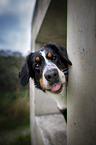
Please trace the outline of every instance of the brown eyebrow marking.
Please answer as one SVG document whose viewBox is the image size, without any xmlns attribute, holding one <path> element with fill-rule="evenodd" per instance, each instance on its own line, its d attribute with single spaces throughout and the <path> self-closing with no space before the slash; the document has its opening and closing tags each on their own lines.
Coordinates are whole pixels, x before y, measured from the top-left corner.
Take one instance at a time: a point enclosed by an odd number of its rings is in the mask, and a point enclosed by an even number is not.
<svg viewBox="0 0 96 145">
<path fill-rule="evenodd" d="M 38 57 L 36 57 L 36 61 L 40 61 L 40 58 Z"/>
<path fill-rule="evenodd" d="M 52 54 L 50 52 L 46 55 L 51 58 L 52 56 Z"/>
</svg>

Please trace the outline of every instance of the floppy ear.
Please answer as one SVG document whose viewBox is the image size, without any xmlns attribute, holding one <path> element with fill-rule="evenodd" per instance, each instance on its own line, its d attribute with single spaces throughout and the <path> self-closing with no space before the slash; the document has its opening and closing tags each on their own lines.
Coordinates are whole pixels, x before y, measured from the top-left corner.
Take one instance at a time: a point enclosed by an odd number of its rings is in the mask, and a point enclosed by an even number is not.
<svg viewBox="0 0 96 145">
<path fill-rule="evenodd" d="M 19 79 L 22 86 L 26 86 L 28 84 L 29 80 L 29 70 L 27 62 L 25 62 L 25 63 L 22 67 L 21 71 L 19 73 Z"/>
<path fill-rule="evenodd" d="M 72 65 L 72 63 L 68 58 L 67 51 L 65 46 L 61 46 L 51 43 L 47 43 L 49 44 L 45 44 L 44 47 L 50 47 L 54 49 L 59 55 L 61 57 L 62 61 L 66 61 L 68 63 L 66 64 Z"/>
<path fill-rule="evenodd" d="M 22 86 L 26 86 L 28 84 L 30 76 L 30 66 L 28 65 L 31 65 L 27 62 L 30 62 L 30 55 L 32 54 L 28 55 L 26 60 L 25 61 L 24 65 L 22 67 L 20 72 L 19 73 L 19 79 L 20 83 Z"/>
<path fill-rule="evenodd" d="M 68 56 L 67 51 L 65 46 L 57 46 L 57 50 L 56 48 L 57 51 L 56 52 L 60 55 L 62 59 L 66 61 L 69 65 L 72 65 L 72 63 L 68 58 Z"/>
</svg>

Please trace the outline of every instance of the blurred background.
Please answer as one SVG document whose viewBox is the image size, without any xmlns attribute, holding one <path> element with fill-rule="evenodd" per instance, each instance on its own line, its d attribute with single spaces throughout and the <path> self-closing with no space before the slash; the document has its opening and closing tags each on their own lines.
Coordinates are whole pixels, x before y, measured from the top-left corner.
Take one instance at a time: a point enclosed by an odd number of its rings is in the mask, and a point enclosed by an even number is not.
<svg viewBox="0 0 96 145">
<path fill-rule="evenodd" d="M 33 14 L 35 4 L 35 0 L 0 0 L 0 144 L 5 145 L 18 145 L 30 144 L 30 105 L 29 90 L 29 86 L 25 87 L 23 87 L 19 84 L 18 75 L 18 71 L 19 73 L 21 67 L 24 62 L 25 58 L 29 53 L 31 49 L 31 22 Z"/>
</svg>

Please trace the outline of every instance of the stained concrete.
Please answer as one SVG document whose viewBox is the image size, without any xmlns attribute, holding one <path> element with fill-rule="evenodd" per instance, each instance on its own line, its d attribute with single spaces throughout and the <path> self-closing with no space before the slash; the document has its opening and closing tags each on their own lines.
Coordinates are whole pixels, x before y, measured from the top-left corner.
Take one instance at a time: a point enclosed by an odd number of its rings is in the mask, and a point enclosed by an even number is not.
<svg viewBox="0 0 96 145">
<path fill-rule="evenodd" d="M 46 43 L 51 42 L 62 45 L 66 45 L 67 31 L 66 27 L 67 29 L 67 1 L 65 0 L 61 0 L 57 1 L 59 0 L 55 1 L 57 0 L 52 0 L 49 5 L 48 9 L 46 13 L 45 18 L 44 18 L 42 23 L 38 34 L 36 40 L 36 42 L 42 43 Z"/>
<path fill-rule="evenodd" d="M 41 135 L 42 135 L 42 138 L 45 145 L 67 145 L 67 132 L 66 123 L 62 115 L 58 114 L 60 115 L 55 114 L 53 115 L 48 115 L 36 117 L 36 121 L 39 127 Z M 39 144 L 40 145 L 41 145 L 40 141 Z"/>
<path fill-rule="evenodd" d="M 84 0 L 86 1 L 78 0 L 69 0 L 68 2 L 68 6 L 67 35 L 67 46 L 68 52 L 70 55 L 71 60 L 73 64 L 71 68 L 70 69 L 70 76 L 69 83 L 67 99 L 68 98 L 67 104 L 68 106 L 68 122 L 67 139 L 68 145 L 96 145 L 96 0 Z"/>
</svg>

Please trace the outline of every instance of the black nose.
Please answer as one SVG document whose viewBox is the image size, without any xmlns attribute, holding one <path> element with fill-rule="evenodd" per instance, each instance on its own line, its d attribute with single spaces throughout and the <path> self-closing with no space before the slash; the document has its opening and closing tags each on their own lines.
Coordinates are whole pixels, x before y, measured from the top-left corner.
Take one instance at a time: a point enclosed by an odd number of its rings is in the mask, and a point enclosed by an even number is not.
<svg viewBox="0 0 96 145">
<path fill-rule="evenodd" d="M 52 69 L 48 71 L 47 71 L 44 76 L 46 76 L 44 77 L 48 80 L 46 81 L 52 82 L 57 81 L 59 79 L 59 75 L 57 69 Z"/>
</svg>

